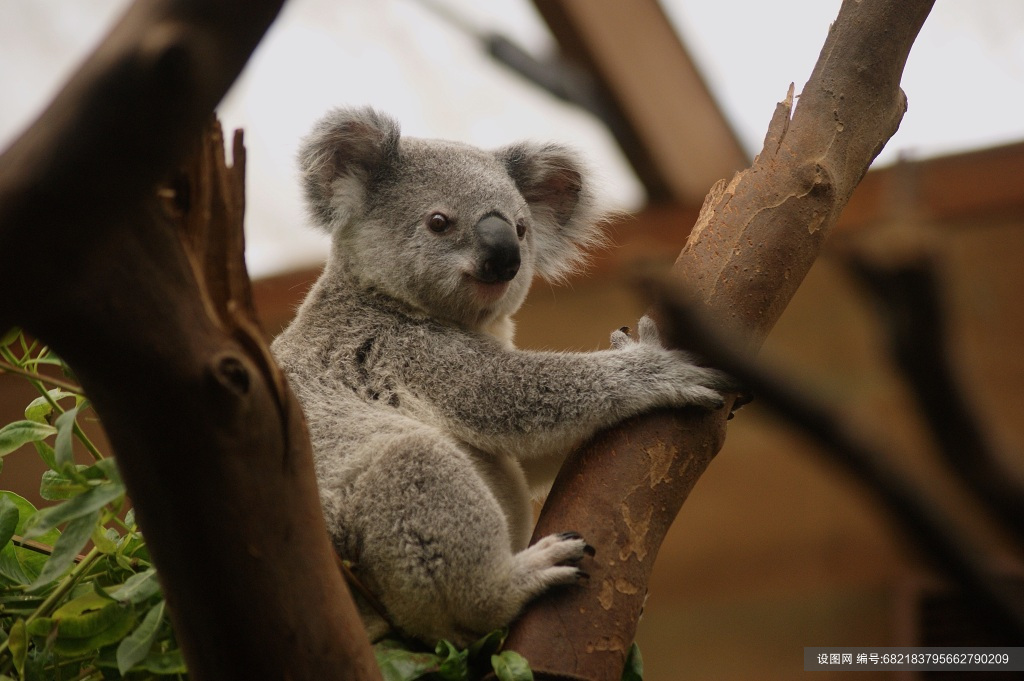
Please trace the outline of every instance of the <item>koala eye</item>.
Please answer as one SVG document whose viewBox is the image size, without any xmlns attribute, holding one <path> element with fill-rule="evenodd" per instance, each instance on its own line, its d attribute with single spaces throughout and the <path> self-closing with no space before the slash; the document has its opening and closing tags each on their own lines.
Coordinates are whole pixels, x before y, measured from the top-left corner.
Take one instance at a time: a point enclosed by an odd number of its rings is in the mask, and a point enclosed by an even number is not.
<svg viewBox="0 0 1024 681">
<path fill-rule="evenodd" d="M 527 228 L 526 224 L 524 220 L 521 219 L 516 222 L 516 229 L 517 237 L 520 239 L 524 238 Z"/>
<path fill-rule="evenodd" d="M 443 233 L 449 229 L 451 222 L 447 215 L 440 213 L 432 213 L 427 220 L 427 226 L 432 232 L 439 233 Z"/>
</svg>

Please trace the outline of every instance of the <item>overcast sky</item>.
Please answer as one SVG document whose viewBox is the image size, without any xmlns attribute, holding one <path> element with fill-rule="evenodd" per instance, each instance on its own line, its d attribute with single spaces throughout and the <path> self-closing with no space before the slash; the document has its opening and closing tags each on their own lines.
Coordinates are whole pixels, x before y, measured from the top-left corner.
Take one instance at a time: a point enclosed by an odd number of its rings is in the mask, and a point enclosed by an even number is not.
<svg viewBox="0 0 1024 681">
<path fill-rule="evenodd" d="M 220 114 L 227 128 L 245 127 L 248 152 L 247 260 L 254 276 L 315 264 L 325 255 L 324 237 L 305 228 L 292 159 L 299 140 L 316 118 L 332 106 L 369 103 L 396 116 L 408 134 L 459 139 L 489 148 L 525 137 L 569 142 L 584 150 L 603 177 L 610 203 L 627 210 L 641 205 L 644 193 L 606 132 L 587 115 L 546 96 L 487 59 L 469 35 L 428 9 L 424 0 L 291 0 L 222 106 Z M 938 1 L 911 53 L 903 83 L 910 101 L 909 113 L 879 162 L 891 161 L 901 154 L 919 157 L 1024 139 L 1024 3 L 1020 0 Z M 668 0 L 666 9 L 748 152 L 757 152 L 773 108 L 792 81 L 799 88 L 806 82 L 840 0 L 734 0 L 730 2 Z M 0 0 L 0 149 L 28 123 L 126 5 L 127 0 Z M 530 3 L 523 0 L 433 0 L 432 4 L 447 7 L 468 26 L 503 32 L 539 55 L 554 47 L 550 36 Z"/>
</svg>

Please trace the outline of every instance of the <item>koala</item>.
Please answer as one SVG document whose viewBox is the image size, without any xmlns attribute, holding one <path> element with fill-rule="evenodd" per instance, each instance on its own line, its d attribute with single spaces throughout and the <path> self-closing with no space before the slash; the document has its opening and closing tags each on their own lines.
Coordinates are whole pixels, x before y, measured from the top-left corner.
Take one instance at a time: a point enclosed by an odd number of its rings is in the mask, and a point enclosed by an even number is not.
<svg viewBox="0 0 1024 681">
<path fill-rule="evenodd" d="M 531 351 L 514 348 L 512 318 L 536 276 L 556 281 L 577 270 L 602 236 L 591 177 L 574 151 L 559 145 L 524 142 L 489 151 L 450 141 L 403 137 L 396 121 L 371 109 L 335 109 L 318 122 L 300 148 L 299 160 L 310 217 L 333 238 L 327 264 L 291 323 L 271 346 L 302 406 L 310 433 L 323 511 L 337 552 L 348 561 L 382 613 L 356 594 L 369 634 L 375 639 L 394 627 L 401 634 L 432 643 L 444 638 L 462 646 L 514 619 L 526 603 L 554 585 L 571 585 L 586 575 L 579 568 L 590 547 L 570 528 L 530 545 L 533 493 L 546 491 L 565 455 L 601 429 L 658 406 L 720 408 L 727 377 L 659 344 L 653 322 L 641 319 L 638 341 L 615 331 L 610 349 L 588 353 Z"/>
</svg>

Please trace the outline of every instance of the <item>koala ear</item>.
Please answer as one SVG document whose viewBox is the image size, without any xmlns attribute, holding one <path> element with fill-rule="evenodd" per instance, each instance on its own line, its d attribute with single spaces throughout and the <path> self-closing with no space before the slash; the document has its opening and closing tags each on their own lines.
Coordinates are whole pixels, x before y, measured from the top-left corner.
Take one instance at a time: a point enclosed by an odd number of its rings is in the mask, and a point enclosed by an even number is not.
<svg viewBox="0 0 1024 681">
<path fill-rule="evenodd" d="M 333 110 L 317 122 L 300 147 L 298 157 L 309 213 L 318 226 L 331 233 L 347 223 L 354 213 L 359 210 L 365 197 L 367 185 L 382 171 L 398 152 L 400 130 L 398 122 L 368 107 L 348 109 L 342 108 Z"/>
<path fill-rule="evenodd" d="M 549 280 L 559 280 L 576 271 L 584 264 L 589 251 L 603 244 L 604 238 L 600 224 L 600 215 L 589 174 L 584 164 L 573 150 L 560 145 L 523 142 L 500 149 L 496 154 L 528 203 L 533 219 L 534 239 L 537 273 Z"/>
</svg>

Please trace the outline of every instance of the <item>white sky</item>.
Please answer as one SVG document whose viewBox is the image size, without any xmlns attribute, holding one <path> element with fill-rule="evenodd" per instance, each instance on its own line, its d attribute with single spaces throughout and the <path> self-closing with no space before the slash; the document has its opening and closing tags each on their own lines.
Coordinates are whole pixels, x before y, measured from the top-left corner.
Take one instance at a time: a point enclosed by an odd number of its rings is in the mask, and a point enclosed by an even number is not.
<svg viewBox="0 0 1024 681">
<path fill-rule="evenodd" d="M 626 210 L 642 205 L 643 192 L 609 135 L 590 117 L 543 94 L 483 56 L 474 41 L 426 9 L 418 0 L 291 0 L 219 111 L 226 128 L 245 127 L 248 152 L 247 261 L 254 277 L 318 263 L 326 253 L 325 238 L 304 224 L 293 159 L 298 141 L 317 117 L 333 106 L 370 104 L 397 117 L 408 135 L 455 138 L 490 148 L 525 137 L 563 141 L 583 149 L 603 177 L 610 203 Z M 1024 3 L 1020 0 L 939 0 L 913 49 L 902 84 L 910 100 L 910 112 L 878 162 L 890 161 L 900 155 L 925 156 L 1024 139 Z M 758 150 L 772 111 L 792 80 L 799 90 L 809 74 L 840 0 L 737 0 L 721 2 L 666 0 L 664 5 L 749 153 Z M 0 150 L 32 118 L 125 6 L 128 0 L 0 0 Z M 538 54 L 552 48 L 553 40 L 527 0 L 436 0 L 479 28 L 496 29 Z"/>
</svg>

